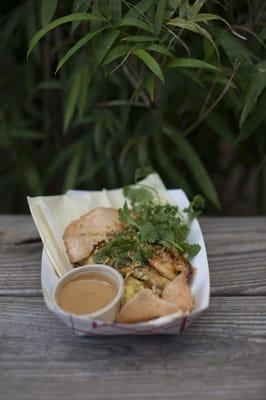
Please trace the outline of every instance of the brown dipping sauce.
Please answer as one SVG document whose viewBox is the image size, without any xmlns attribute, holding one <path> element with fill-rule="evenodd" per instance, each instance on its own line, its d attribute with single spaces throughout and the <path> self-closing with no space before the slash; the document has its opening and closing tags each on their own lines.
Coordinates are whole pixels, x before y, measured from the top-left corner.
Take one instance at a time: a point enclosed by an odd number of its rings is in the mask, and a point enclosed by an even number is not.
<svg viewBox="0 0 266 400">
<path fill-rule="evenodd" d="M 95 272 L 88 273 L 85 273 L 72 279 L 63 286 L 58 296 L 58 303 L 62 309 L 73 314 L 80 315 L 91 314 L 103 308 L 107 305 L 114 299 L 118 292 L 117 286 L 113 280 L 104 274 Z"/>
</svg>

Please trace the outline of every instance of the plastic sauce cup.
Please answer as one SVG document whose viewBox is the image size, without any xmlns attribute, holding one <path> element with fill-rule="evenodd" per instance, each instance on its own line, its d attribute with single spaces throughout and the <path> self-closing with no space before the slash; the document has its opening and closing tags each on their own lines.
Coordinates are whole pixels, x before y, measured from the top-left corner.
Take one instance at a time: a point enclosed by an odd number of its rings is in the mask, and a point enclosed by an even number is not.
<svg viewBox="0 0 266 400">
<path fill-rule="evenodd" d="M 120 302 L 124 292 L 124 281 L 122 275 L 118 271 L 111 267 L 107 265 L 99 264 L 91 264 L 75 268 L 64 275 L 58 282 L 53 292 L 53 299 L 57 309 L 66 314 L 83 319 L 95 319 L 107 322 L 113 322 L 115 318 L 120 306 Z M 110 279 L 112 279 L 117 287 L 117 293 L 111 302 L 102 308 L 92 313 L 88 314 L 80 315 L 74 314 L 62 308 L 59 303 L 59 295 L 64 285 L 71 281 L 72 279 L 80 277 L 83 275 L 89 275 L 91 271 L 92 274 L 98 273 L 105 276 Z"/>
</svg>

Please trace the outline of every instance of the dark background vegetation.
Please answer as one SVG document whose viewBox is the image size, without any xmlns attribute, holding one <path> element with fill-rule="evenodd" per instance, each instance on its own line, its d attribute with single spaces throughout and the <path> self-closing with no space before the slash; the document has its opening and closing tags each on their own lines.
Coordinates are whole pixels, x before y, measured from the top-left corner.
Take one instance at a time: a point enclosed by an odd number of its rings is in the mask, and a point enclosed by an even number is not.
<svg viewBox="0 0 266 400">
<path fill-rule="evenodd" d="M 111 1 L 47 1 L 31 0 L 23 1 L 1 0 L 0 49 L 0 211 L 6 213 L 28 212 L 25 196 L 61 193 L 70 188 L 97 189 L 104 187 L 111 188 L 132 182 L 136 167 L 150 165 L 160 173 L 168 187 L 182 187 L 190 197 L 196 193 L 202 193 L 207 199 L 206 213 L 235 214 L 266 214 L 266 59 L 265 55 L 266 17 L 264 0 L 179 1 L 161 1 L 168 7 L 177 7 L 174 15 L 189 19 L 189 7 L 196 3 L 202 6 L 201 13 L 215 13 L 230 23 L 231 29 L 221 21 L 206 22 L 204 26 L 211 35 L 220 55 L 220 62 L 209 39 L 188 29 L 176 29 L 172 42 L 166 25 L 162 27 L 154 43 L 162 43 L 178 57 L 199 59 L 220 67 L 223 73 L 215 73 L 207 69 L 181 68 L 163 69 L 165 58 L 163 54 L 156 55 L 165 77 L 165 84 L 154 78 L 149 68 L 131 55 L 97 68 L 91 78 L 92 61 L 106 43 L 104 34 L 86 45 L 69 60 L 55 76 L 56 65 L 69 48 L 90 30 L 97 29 L 96 23 L 67 24 L 50 31 L 34 48 L 27 60 L 26 56 L 31 38 L 49 20 L 75 12 L 90 12 L 92 6 L 108 19 L 108 6 L 115 4 Z M 121 38 L 131 35 L 135 46 L 147 46 L 149 33 L 135 27 L 129 27 L 127 32 L 121 31 L 115 45 L 121 45 Z M 133 8 L 136 18 L 156 24 L 158 1 L 153 1 L 141 15 Z M 117 0 L 115 6 L 121 5 L 122 16 L 132 6 L 144 2 Z M 221 208 L 217 207 L 216 190 Z M 171 126 L 171 136 L 165 127 Z"/>
</svg>

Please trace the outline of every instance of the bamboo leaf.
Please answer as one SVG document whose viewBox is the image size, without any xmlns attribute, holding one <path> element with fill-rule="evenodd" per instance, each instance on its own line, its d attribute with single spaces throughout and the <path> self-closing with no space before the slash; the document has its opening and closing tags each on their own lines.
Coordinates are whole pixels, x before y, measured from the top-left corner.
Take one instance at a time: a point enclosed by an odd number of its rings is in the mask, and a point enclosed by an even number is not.
<svg viewBox="0 0 266 400">
<path fill-rule="evenodd" d="M 190 7 L 189 2 L 189 0 L 181 0 L 179 3 L 179 14 L 181 18 L 184 18 L 188 16 L 189 14 Z"/>
<path fill-rule="evenodd" d="M 149 69 L 163 82 L 164 82 L 164 77 L 160 66 L 154 57 L 152 56 L 146 51 L 142 49 L 136 49 L 132 50 L 132 54 L 133 54 L 144 62 Z"/>
<path fill-rule="evenodd" d="M 95 45 L 95 50 L 92 57 L 92 71 L 94 72 L 102 62 L 107 54 L 110 50 L 115 41 L 118 37 L 120 33 L 117 29 L 113 31 L 107 32 L 103 32 L 103 33 L 100 38 L 97 38 Z"/>
<path fill-rule="evenodd" d="M 67 168 L 63 187 L 63 192 L 64 192 L 75 187 L 78 175 L 79 170 L 81 163 L 83 154 L 82 149 L 79 149 L 79 151 L 76 151 Z"/>
<path fill-rule="evenodd" d="M 122 27 L 135 27 L 140 29 L 145 30 L 149 32 L 154 33 L 154 30 L 152 26 L 144 21 L 139 19 L 135 17 L 124 17 L 121 22 L 119 26 Z"/>
<path fill-rule="evenodd" d="M 236 61 L 240 61 L 244 65 L 248 64 L 249 65 L 253 65 L 253 59 L 256 59 L 256 57 L 239 39 L 235 37 L 230 33 L 225 30 L 221 29 L 215 29 L 216 37 L 232 64 L 234 65 Z"/>
<path fill-rule="evenodd" d="M 47 25 L 41 29 L 35 34 L 30 42 L 28 51 L 27 56 L 28 57 L 32 50 L 39 41 L 50 31 L 63 24 L 75 21 L 86 21 L 99 20 L 103 20 L 101 17 L 87 13 L 75 13 L 77 14 L 72 14 L 62 17 L 59 18 Z"/>
<path fill-rule="evenodd" d="M 223 18 L 218 15 L 209 13 L 199 13 L 201 14 L 197 14 L 194 18 L 193 16 L 193 21 L 197 23 L 198 22 L 209 23 L 207 22 L 212 21 L 214 20 L 223 22 L 231 31 L 233 34 L 234 35 L 244 40 L 246 39 L 246 38 L 240 35 L 240 34 L 233 30 L 230 24 L 230 23 Z M 257 38 L 259 39 L 258 36 Z M 243 28 L 244 30 L 244 27 Z"/>
<path fill-rule="evenodd" d="M 219 20 L 226 24 L 230 29 L 230 24 L 223 18 L 218 15 L 209 13 L 199 13 L 201 14 L 197 14 L 194 18 L 193 16 L 193 21 L 196 22 L 206 22 L 214 20 Z"/>
<path fill-rule="evenodd" d="M 105 29 L 106 29 L 106 26 L 95 31 L 91 31 L 88 33 L 78 41 L 75 45 L 71 47 L 69 51 L 62 57 L 57 66 L 55 73 L 57 73 L 68 60 L 89 41 L 99 33 Z"/>
<path fill-rule="evenodd" d="M 147 91 L 152 102 L 154 101 L 155 93 L 155 86 L 156 82 L 155 75 L 153 74 L 149 74 L 148 77 L 145 78 L 143 82 L 143 86 Z"/>
<path fill-rule="evenodd" d="M 157 7 L 155 17 L 155 29 L 157 34 L 159 34 L 161 30 L 162 25 L 165 13 L 166 5 L 166 0 L 158 0 L 157 3 Z"/>
<path fill-rule="evenodd" d="M 107 21 L 108 19 L 105 14 L 103 9 L 102 8 L 103 4 L 98 0 L 94 0 L 92 3 L 91 12 L 91 14 L 97 16 L 101 16 L 105 18 L 102 20 L 92 20 L 90 24 L 90 29 L 92 30 L 96 30 L 102 27 L 103 25 L 103 21 Z M 111 18 L 109 15 L 109 19 Z"/>
<path fill-rule="evenodd" d="M 256 107 L 253 112 L 249 115 L 246 121 L 243 126 L 239 135 L 237 138 L 236 143 L 238 143 L 246 139 L 252 135 L 265 120 L 266 98 L 266 91 L 264 91 L 260 97 L 256 106 Z"/>
<path fill-rule="evenodd" d="M 220 69 L 215 66 L 206 62 L 202 61 L 198 59 L 190 58 L 176 58 L 172 60 L 171 60 L 167 66 L 167 68 L 195 68 L 206 69 L 216 71 L 220 71 L 218 70 Z"/>
<path fill-rule="evenodd" d="M 90 168 L 83 172 L 78 178 L 77 183 L 79 184 L 83 184 L 85 183 L 95 175 L 100 169 L 100 168 L 104 166 L 105 162 L 105 160 L 103 159 L 99 159 L 99 160 L 93 163 Z"/>
<path fill-rule="evenodd" d="M 206 2 L 206 0 L 196 0 L 193 5 L 189 8 L 189 14 L 191 17 L 195 17 L 199 12 L 202 7 Z"/>
<path fill-rule="evenodd" d="M 198 24 L 190 20 L 188 20 L 178 17 L 177 17 L 167 22 L 167 25 L 176 26 L 182 29 L 186 29 L 193 32 L 201 35 L 207 39 L 212 44 L 215 49 L 217 55 L 218 57 L 219 53 L 216 45 L 209 32 Z"/>
<path fill-rule="evenodd" d="M 172 10 L 172 11 L 176 11 L 177 7 L 178 7 L 182 0 L 169 0 L 169 5 Z"/>
<path fill-rule="evenodd" d="M 253 109 L 256 103 L 258 98 L 262 92 L 266 87 L 266 62 L 261 62 L 263 63 L 258 64 L 256 70 L 249 84 L 245 98 L 245 104 L 241 114 L 240 121 L 239 125 L 241 129 L 246 119 Z"/>
<path fill-rule="evenodd" d="M 66 99 L 66 104 L 64 112 L 64 121 L 63 126 L 64 132 L 66 132 L 68 128 L 73 116 L 78 102 L 78 98 L 81 87 L 82 81 L 82 69 L 80 68 L 75 74 L 72 80 L 70 90 Z"/>
<path fill-rule="evenodd" d="M 137 157 L 135 157 L 135 152 L 134 150 L 138 141 L 138 137 L 132 136 L 133 137 L 129 137 L 127 141 L 123 144 L 123 146 L 119 155 L 119 165 L 121 170 L 123 171 L 125 167 L 126 160 L 133 154 L 135 159 L 137 160 Z"/>
<path fill-rule="evenodd" d="M 182 29 L 186 29 L 196 33 L 199 33 L 206 37 L 209 41 L 210 39 L 212 40 L 209 33 L 206 30 L 196 23 L 190 20 L 188 20 L 178 17 L 174 18 L 167 22 L 167 25 L 175 26 L 180 28 Z"/>
<path fill-rule="evenodd" d="M 190 186 L 187 181 L 178 168 L 178 166 L 174 164 L 165 150 L 161 142 L 158 132 L 152 136 L 154 145 L 154 149 L 156 161 L 166 176 L 175 187 L 178 185 L 183 189 L 188 196 L 192 196 L 192 191 Z"/>
<path fill-rule="evenodd" d="M 88 102 L 89 94 L 88 86 L 90 82 L 92 76 L 92 72 L 88 69 L 87 63 L 83 63 L 81 69 L 81 74 L 80 91 L 78 101 L 78 114 L 79 118 L 82 118 L 84 114 L 86 106 Z"/>
<path fill-rule="evenodd" d="M 198 85 L 202 88 L 204 88 L 204 84 L 203 84 L 202 80 L 200 80 L 194 72 L 192 72 L 189 70 L 181 68 L 180 70 L 180 74 L 181 73 L 186 77 Z M 212 80 L 213 82 L 213 78 L 212 76 Z"/>
<path fill-rule="evenodd" d="M 237 90 L 237 87 L 235 83 L 233 82 L 228 78 L 224 76 L 216 76 L 215 79 L 215 84 L 219 84 L 225 87 L 228 86 L 233 89 Z M 207 82 L 213 83 L 214 78 L 212 77 L 214 76 L 209 76 L 205 75 L 207 76 L 202 77 L 202 81 Z"/>
<path fill-rule="evenodd" d="M 111 19 L 111 11 L 108 2 L 110 0 L 94 0 L 94 8 L 98 11 L 108 19 Z M 117 0 L 119 1 L 121 0 Z"/>
<path fill-rule="evenodd" d="M 51 20 L 54 14 L 57 7 L 57 0 L 42 0 L 41 3 L 41 16 L 42 26 L 44 26 L 48 24 Z"/>
<path fill-rule="evenodd" d="M 174 129 L 170 127 L 164 127 L 165 132 L 173 142 L 182 157 L 187 164 L 194 177 L 202 191 L 209 200 L 219 209 L 220 206 L 216 190 L 215 189 L 205 168 L 198 155 L 187 139 Z"/>
<path fill-rule="evenodd" d="M 37 168 L 36 167 L 36 163 L 32 160 L 28 158 L 24 158 L 23 161 L 23 171 L 27 185 L 31 191 L 31 194 L 35 195 L 39 195 L 42 193 L 42 189 L 43 185 L 42 178 Z"/>
<path fill-rule="evenodd" d="M 157 44 L 153 44 L 149 46 L 148 45 L 147 50 L 153 51 L 160 54 L 164 55 L 168 57 L 174 57 L 174 56 L 165 46 Z"/>
<path fill-rule="evenodd" d="M 169 0 L 169 7 L 171 11 L 171 16 L 177 9 L 177 8 L 181 2 L 183 0 Z"/>
<path fill-rule="evenodd" d="M 143 35 L 135 36 L 135 35 L 133 36 L 127 36 L 122 39 L 122 41 L 135 42 L 153 42 L 158 39 L 155 38 L 155 37 Z"/>
<path fill-rule="evenodd" d="M 106 65 L 125 55 L 131 50 L 131 46 L 127 45 L 123 45 L 116 47 L 108 52 L 102 63 L 102 65 Z"/>
<path fill-rule="evenodd" d="M 81 149 L 85 147 L 88 142 L 88 136 L 83 136 L 80 140 L 76 141 L 64 148 L 60 149 L 60 153 L 56 153 L 56 155 L 47 168 L 44 180 L 46 185 L 49 183 L 53 176 L 55 176 L 59 169 L 63 167 L 67 160 L 75 156 L 76 153 L 81 151 Z"/>
<path fill-rule="evenodd" d="M 128 17 L 136 17 L 142 15 L 150 8 L 153 3 L 154 0 L 141 0 L 135 5 L 131 4 L 132 6 L 132 8 L 127 12 L 125 16 Z"/>
<path fill-rule="evenodd" d="M 109 7 L 112 19 L 113 20 L 115 24 L 120 22 L 121 21 L 122 11 L 122 4 L 121 0 L 109 0 Z"/>
<path fill-rule="evenodd" d="M 74 0 L 72 8 L 72 12 L 75 13 L 83 13 L 87 12 L 90 6 L 90 0 Z M 80 23 L 80 21 L 75 21 L 72 23 L 71 30 L 71 34 L 73 34 L 73 33 Z"/>
</svg>

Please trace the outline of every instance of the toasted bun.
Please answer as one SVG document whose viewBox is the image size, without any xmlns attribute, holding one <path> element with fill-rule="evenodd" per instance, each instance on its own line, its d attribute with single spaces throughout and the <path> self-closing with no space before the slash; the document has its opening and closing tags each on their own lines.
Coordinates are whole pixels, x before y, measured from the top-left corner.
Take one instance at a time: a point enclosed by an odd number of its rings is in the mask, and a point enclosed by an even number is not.
<svg viewBox="0 0 266 400">
<path fill-rule="evenodd" d="M 96 244 L 106 239 L 107 234 L 119 231 L 123 224 L 120 222 L 117 209 L 100 207 L 92 210 L 71 223 L 65 230 L 63 238 L 69 259 L 71 263 L 77 262 L 89 256 Z"/>
<path fill-rule="evenodd" d="M 148 289 L 144 289 L 138 293 L 122 307 L 120 311 L 117 316 L 116 321 L 122 323 L 133 323 L 145 321 L 176 312 L 178 310 L 176 306 L 156 296 Z"/>
</svg>

